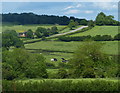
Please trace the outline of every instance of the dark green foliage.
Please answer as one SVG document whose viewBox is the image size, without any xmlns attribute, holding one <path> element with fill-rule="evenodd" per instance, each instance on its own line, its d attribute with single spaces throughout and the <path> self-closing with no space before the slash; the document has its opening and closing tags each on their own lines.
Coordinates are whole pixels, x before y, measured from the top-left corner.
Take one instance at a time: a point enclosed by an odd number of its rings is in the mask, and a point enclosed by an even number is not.
<svg viewBox="0 0 120 93">
<path fill-rule="evenodd" d="M 10 70 L 10 72 L 11 76 L 13 71 L 16 77 L 12 78 L 12 79 L 24 77 L 31 78 L 46 78 L 47 76 L 46 68 L 45 63 L 45 58 L 41 55 L 28 53 L 26 50 L 20 49 L 15 49 L 12 51 L 5 51 L 3 52 L 3 56 L 4 60 L 2 60 L 4 66 L 5 63 L 5 66 L 9 66 Z M 4 79 L 8 79 L 7 74 L 9 73 L 4 73 L 3 78 Z M 3 67 L 3 72 L 7 72 L 8 70 L 4 68 Z"/>
<path fill-rule="evenodd" d="M 100 36 L 102 35 L 97 35 L 93 37 L 93 40 L 98 41 L 112 41 L 113 39 L 110 35 L 106 35 Z"/>
<path fill-rule="evenodd" d="M 88 23 L 89 22 L 85 19 L 84 19 L 80 21 L 80 25 L 87 25 Z"/>
<path fill-rule="evenodd" d="M 29 38 L 33 38 L 34 36 L 33 35 L 33 31 L 30 29 L 29 29 L 26 34 L 26 37 Z"/>
<path fill-rule="evenodd" d="M 114 36 L 114 40 L 120 40 L 120 33 Z"/>
<path fill-rule="evenodd" d="M 75 28 L 76 24 L 74 21 L 75 20 L 70 20 L 69 25 L 68 23 L 68 27 L 69 27 L 71 31 L 73 28 L 74 26 Z"/>
<path fill-rule="evenodd" d="M 15 92 L 25 91 L 26 93 L 26 91 L 31 93 L 37 91 L 41 92 L 39 93 L 51 92 L 49 91 L 56 93 L 60 92 L 61 93 L 69 92 L 70 93 L 78 93 L 79 91 L 86 92 L 92 93 L 96 91 L 99 92 L 105 92 L 109 91 L 111 93 L 118 93 L 119 89 L 118 88 L 118 83 L 120 83 L 120 81 L 119 81 L 101 80 L 97 79 L 99 80 L 88 81 L 84 80 L 80 80 L 76 82 L 73 81 L 75 80 L 63 80 L 59 81 L 58 79 L 58 81 L 52 80 L 40 80 L 39 82 L 37 81 L 20 82 L 19 80 L 19 82 L 15 81 L 8 81 L 4 80 L 2 84 L 3 84 L 3 85 L 2 89 L 4 93 L 8 91 Z"/>
<path fill-rule="evenodd" d="M 12 30 L 8 30 L 4 32 L 3 31 L 2 38 L 2 47 L 6 48 L 8 51 L 10 47 L 13 46 L 17 48 L 18 48 L 22 47 L 20 48 L 24 47 L 23 41 L 18 38 L 16 31 Z"/>
<path fill-rule="evenodd" d="M 50 36 L 48 35 L 58 34 L 58 28 L 55 26 L 54 25 L 51 29 L 49 28 L 47 29 L 42 27 L 38 27 L 35 33 L 38 38 L 42 38 L 42 40 L 45 40 L 45 37 Z"/>
<path fill-rule="evenodd" d="M 96 25 L 101 25 L 99 26 L 104 25 L 119 25 L 119 22 L 115 20 L 112 19 L 115 18 L 111 15 L 107 16 L 102 12 L 100 12 L 97 16 L 95 22 L 96 20 Z"/>
<path fill-rule="evenodd" d="M 62 69 L 59 69 L 57 74 L 58 78 L 63 79 L 63 78 L 67 78 L 68 74 L 67 76 L 67 71 L 65 69 L 61 68 Z"/>
<path fill-rule="evenodd" d="M 75 52 L 73 57 L 70 61 L 69 63 L 72 65 L 73 65 L 71 73 L 72 76 L 71 77 L 79 78 L 80 77 L 86 78 L 90 78 L 101 77 L 99 78 L 108 77 L 115 77 L 115 74 L 117 70 L 117 68 L 116 68 L 117 64 L 113 60 L 109 59 L 109 56 L 101 52 L 102 43 L 97 43 L 92 41 L 90 42 L 91 41 L 86 41 L 85 44 L 80 46 Z M 110 71 L 113 69 L 113 66 L 115 70 L 116 69 L 116 71 L 112 71 L 114 72 Z"/>
<path fill-rule="evenodd" d="M 50 33 L 51 35 L 54 34 L 58 34 L 58 30 L 56 26 L 53 26 L 51 29 Z"/>
<path fill-rule="evenodd" d="M 47 62 L 45 63 L 47 68 L 52 68 L 52 69 L 56 68 L 54 64 L 49 62 Z"/>
<path fill-rule="evenodd" d="M 42 27 L 38 27 L 35 33 L 38 38 L 40 38 L 46 34 L 47 30 L 46 29 Z"/>
<path fill-rule="evenodd" d="M 90 20 L 88 23 L 89 28 L 90 27 L 94 27 L 95 25 L 94 21 Z"/>
<path fill-rule="evenodd" d="M 62 36 L 58 38 L 58 40 L 67 42 L 74 41 L 83 41 L 88 40 L 101 41 L 107 41 L 118 40 L 117 38 L 117 34 L 116 36 L 116 39 L 113 39 L 112 36 L 108 35 L 102 35 L 104 36 L 98 35 L 97 35 L 93 37 L 92 38 L 89 34 L 88 36 L 78 36 L 70 37 Z"/>
<path fill-rule="evenodd" d="M 2 22 L 7 22 L 20 24 L 24 25 L 25 24 L 57 24 L 64 25 L 68 25 L 68 24 L 71 19 L 69 17 L 65 16 L 61 16 L 47 15 L 39 15 L 31 13 L 19 13 L 21 14 L 15 13 L 9 13 L 7 14 L 2 14 Z M 76 19 L 80 21 L 82 19 Z"/>
</svg>

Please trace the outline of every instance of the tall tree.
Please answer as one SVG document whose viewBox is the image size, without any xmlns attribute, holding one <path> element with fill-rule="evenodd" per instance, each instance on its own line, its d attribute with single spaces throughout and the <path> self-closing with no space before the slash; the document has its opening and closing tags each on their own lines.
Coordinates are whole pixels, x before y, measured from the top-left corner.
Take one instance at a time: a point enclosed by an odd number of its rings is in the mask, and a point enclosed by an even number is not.
<svg viewBox="0 0 120 93">
<path fill-rule="evenodd" d="M 34 37 L 33 32 L 31 29 L 29 29 L 26 34 L 26 37 L 29 38 L 33 38 Z"/>
</svg>

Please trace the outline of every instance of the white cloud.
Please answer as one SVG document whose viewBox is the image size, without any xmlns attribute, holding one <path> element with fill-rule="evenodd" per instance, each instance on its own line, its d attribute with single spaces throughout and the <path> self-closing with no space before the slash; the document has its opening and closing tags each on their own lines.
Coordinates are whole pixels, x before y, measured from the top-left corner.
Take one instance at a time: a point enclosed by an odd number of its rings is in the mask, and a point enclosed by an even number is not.
<svg viewBox="0 0 120 93">
<path fill-rule="evenodd" d="M 69 6 L 63 9 L 64 10 L 68 10 L 69 9 L 82 7 L 82 5 L 80 4 L 75 5 Z"/>
<path fill-rule="evenodd" d="M 83 5 L 79 4 L 75 7 L 77 8 L 82 7 L 82 6 Z"/>
<path fill-rule="evenodd" d="M 65 8 L 64 9 L 64 10 L 68 10 L 69 9 L 74 8 L 74 6 L 69 6 Z"/>
<path fill-rule="evenodd" d="M 87 10 L 83 12 L 87 14 L 93 13 L 95 12 L 91 10 Z"/>
<path fill-rule="evenodd" d="M 67 14 L 76 14 L 80 12 L 79 10 L 75 9 L 73 10 L 69 10 L 66 12 L 64 13 Z"/>
<path fill-rule="evenodd" d="M 109 10 L 113 9 L 117 9 L 118 7 L 117 3 L 115 4 L 114 4 L 111 2 L 94 2 L 93 5 L 94 7 L 98 7 L 102 9 Z"/>
</svg>

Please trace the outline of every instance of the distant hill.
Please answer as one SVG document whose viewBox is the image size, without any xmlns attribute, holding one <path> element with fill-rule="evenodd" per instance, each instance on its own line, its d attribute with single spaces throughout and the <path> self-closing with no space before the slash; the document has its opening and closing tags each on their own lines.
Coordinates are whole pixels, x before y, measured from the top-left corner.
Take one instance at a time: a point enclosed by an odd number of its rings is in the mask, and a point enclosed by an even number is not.
<svg viewBox="0 0 120 93">
<path fill-rule="evenodd" d="M 29 24 L 55 24 L 64 25 L 68 25 L 68 24 L 71 19 L 74 20 L 78 21 L 79 23 L 81 23 L 79 22 L 83 20 L 88 21 L 84 19 L 80 19 L 73 17 L 62 16 L 48 15 L 39 15 L 32 13 L 19 13 L 21 14 L 15 13 L 9 13 L 7 14 L 2 14 L 2 22 L 7 23 L 5 22 L 9 23 L 20 24 L 20 25 Z"/>
</svg>

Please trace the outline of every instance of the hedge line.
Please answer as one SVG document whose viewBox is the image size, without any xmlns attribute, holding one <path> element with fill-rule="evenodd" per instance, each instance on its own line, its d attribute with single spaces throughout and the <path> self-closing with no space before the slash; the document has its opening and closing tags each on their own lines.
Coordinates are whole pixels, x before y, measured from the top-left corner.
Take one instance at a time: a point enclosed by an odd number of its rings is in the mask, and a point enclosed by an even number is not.
<svg viewBox="0 0 120 93">
<path fill-rule="evenodd" d="M 4 80 L 3 83 L 3 93 L 6 93 L 8 91 L 61 91 L 60 93 L 64 92 L 63 93 L 65 92 L 63 91 L 69 91 L 69 93 L 72 93 L 72 91 L 77 91 L 75 92 L 80 91 L 112 91 L 112 92 L 113 93 L 113 91 L 119 91 L 118 90 L 118 82 L 120 83 L 120 81 L 117 82 L 117 81 L 103 80 L 97 79 L 99 80 L 95 79 L 97 80 L 92 80 L 90 81 L 86 80 L 82 80 L 75 82 L 72 80 L 62 80 L 64 81 L 60 80 L 62 81 L 57 80 L 59 81 L 51 80 L 40 80 L 39 82 L 35 81 L 34 82 L 32 81 L 25 82 L 23 83 L 22 81 L 18 82 L 12 81 L 8 81 Z"/>
<path fill-rule="evenodd" d="M 89 35 L 85 36 L 76 36 L 72 37 L 68 36 L 62 36 L 57 39 L 60 41 L 67 41 L 65 42 L 74 41 L 82 41 L 90 39 L 96 41 L 109 41 L 118 40 L 119 42 L 120 38 L 120 34 L 117 34 L 116 37 L 115 35 L 113 39 L 111 35 L 99 35 L 93 36 L 93 37 Z"/>
</svg>

